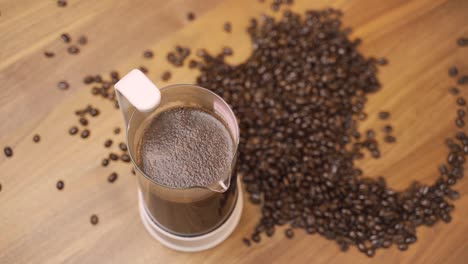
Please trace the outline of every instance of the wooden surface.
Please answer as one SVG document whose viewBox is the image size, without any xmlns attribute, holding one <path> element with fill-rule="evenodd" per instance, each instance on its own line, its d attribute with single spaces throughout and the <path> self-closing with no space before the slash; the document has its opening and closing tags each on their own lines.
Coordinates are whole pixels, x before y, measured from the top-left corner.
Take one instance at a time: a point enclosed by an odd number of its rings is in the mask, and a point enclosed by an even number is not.
<svg viewBox="0 0 468 264">
<path fill-rule="evenodd" d="M 119 164 L 104 169 L 99 162 L 109 152 L 101 144 L 111 135 L 114 140 L 123 140 L 123 135 L 112 135 L 113 128 L 122 124 L 120 113 L 107 101 L 92 96 L 81 80 L 87 73 L 107 75 L 113 68 L 123 73 L 141 65 L 149 67 L 149 76 L 160 86 L 165 85 L 160 78 L 162 72 L 169 68 L 174 74 L 169 83 L 193 83 L 196 72 L 186 69 L 172 69 L 165 60 L 165 55 L 175 44 L 188 45 L 194 50 L 200 46 L 217 53 L 223 45 L 232 45 L 235 51 L 232 63 L 241 62 L 250 53 L 250 42 L 244 30 L 249 18 L 271 12 L 267 4 L 251 0 L 152 0 L 131 0 L 69 1 L 68 8 L 58 8 L 53 0 L 0 0 L 0 148 L 10 144 L 14 149 L 14 158 L 0 157 L 0 263 L 465 263 L 468 258 L 468 179 L 463 179 L 456 187 L 463 197 L 457 201 L 452 223 L 418 229 L 418 242 L 405 253 L 394 248 L 378 251 L 374 258 L 369 259 L 352 247 L 347 253 L 341 253 L 335 243 L 316 235 L 310 236 L 298 231 L 294 240 L 285 239 L 280 229 L 272 240 L 263 237 L 261 244 L 246 248 L 240 238 L 249 235 L 258 218 L 259 208 L 246 203 L 240 225 L 228 240 L 214 249 L 199 253 L 185 254 L 166 249 L 148 235 L 140 221 L 137 209 L 136 182 L 128 164 Z M 365 160 L 360 164 L 368 176 L 385 176 L 392 187 L 400 189 L 417 180 L 430 184 L 437 176 L 437 164 L 445 159 L 447 151 L 443 145 L 444 136 L 454 133 L 455 106 L 453 97 L 446 90 L 455 82 L 447 76 L 447 67 L 457 65 L 462 72 L 468 73 L 468 48 L 456 48 L 455 38 L 468 35 L 468 1 L 464 0 L 320 1 L 296 0 L 295 11 L 331 6 L 344 10 L 344 25 L 354 27 L 354 35 L 364 39 L 360 49 L 367 55 L 386 56 L 391 63 L 378 73 L 384 89 L 371 97 L 365 108 L 369 114 L 383 109 L 391 111 L 398 143 L 382 146 L 383 159 Z M 102 113 L 98 118 L 91 120 L 91 137 L 85 140 L 67 135 L 68 128 L 77 122 L 73 112 L 89 103 L 98 106 Z M 76 57 L 66 53 L 66 45 L 59 40 L 59 35 L 66 31 L 75 39 L 82 34 L 88 36 L 89 42 Z M 383 126 L 374 113 L 360 128 Z M 68 91 L 57 90 L 56 85 L 59 80 L 68 80 L 71 86 Z M 227 34 L 221 30 L 225 20 L 233 23 L 233 34 Z M 114 170 L 120 174 L 114 185 L 107 182 L 107 176 Z M 155 59 L 142 59 L 144 49 L 154 49 Z M 89 223 L 90 214 L 98 214 L 100 221 L 96 227 Z M 56 52 L 56 58 L 47 59 L 42 55 L 46 49 Z M 59 192 L 54 186 L 59 179 L 65 180 L 65 189 Z M 198 19 L 188 23 L 185 15 L 192 10 Z M 36 132 L 42 136 L 41 142 L 35 145 L 31 138 Z M 462 94 L 468 95 L 465 86 Z"/>
</svg>

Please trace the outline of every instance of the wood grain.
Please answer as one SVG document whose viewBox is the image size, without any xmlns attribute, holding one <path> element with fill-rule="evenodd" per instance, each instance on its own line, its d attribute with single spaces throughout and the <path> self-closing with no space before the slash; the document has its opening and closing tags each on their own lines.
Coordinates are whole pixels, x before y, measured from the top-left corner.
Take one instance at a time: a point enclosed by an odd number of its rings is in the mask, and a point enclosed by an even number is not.
<svg viewBox="0 0 468 264">
<path fill-rule="evenodd" d="M 122 124 L 120 114 L 108 102 L 91 96 L 81 79 L 87 74 L 106 74 L 114 69 L 123 73 L 142 64 L 150 69 L 149 76 L 160 86 L 164 85 L 159 76 L 168 68 L 174 73 L 169 83 L 193 83 L 197 72 L 187 69 L 172 69 L 165 60 L 165 55 L 175 44 L 188 45 L 194 50 L 202 46 L 215 53 L 225 45 L 233 46 L 235 51 L 232 63 L 239 63 L 250 54 L 250 43 L 244 29 L 250 17 L 270 12 L 267 4 L 251 0 L 172 0 L 70 1 L 67 8 L 57 8 L 55 1 L 19 0 L 0 0 L 0 146 L 11 145 L 14 149 L 14 157 L 10 159 L 0 156 L 0 263 L 465 263 L 468 255 L 468 180 L 464 179 L 456 186 L 463 197 L 457 201 L 452 223 L 418 229 L 419 241 L 405 253 L 394 248 L 378 252 L 371 260 L 353 248 L 342 254 L 334 243 L 316 235 L 311 237 L 299 231 L 293 241 L 285 239 L 280 229 L 272 239 L 264 238 L 261 244 L 246 248 L 240 239 L 249 234 L 258 219 L 259 208 L 246 203 L 239 227 L 227 241 L 212 250 L 193 254 L 180 253 L 165 248 L 150 237 L 140 222 L 136 204 L 136 183 L 127 164 L 120 164 L 106 168 L 100 167 L 100 160 L 108 153 L 101 144 L 111 135 L 114 140 L 123 140 L 123 135 L 112 135 L 113 128 Z M 462 72 L 468 72 L 468 49 L 457 48 L 454 41 L 458 37 L 468 35 L 468 0 L 319 1 L 296 0 L 293 9 L 300 12 L 312 8 L 336 7 L 344 11 L 344 25 L 354 28 L 353 37 L 363 38 L 361 51 L 368 55 L 388 57 L 390 64 L 378 73 L 384 89 L 372 96 L 365 107 L 368 113 L 390 110 L 398 144 L 383 146 L 381 160 L 363 160 L 359 164 L 368 176 L 385 176 L 392 187 L 402 189 L 414 180 L 430 183 L 437 177 L 437 164 L 445 159 L 447 151 L 443 145 L 445 137 L 454 133 L 455 106 L 453 97 L 446 90 L 455 82 L 447 76 L 447 67 L 457 65 Z M 103 114 L 91 121 L 92 136 L 86 140 L 68 136 L 67 129 L 76 122 L 73 111 L 90 103 L 98 106 Z M 76 57 L 66 53 L 66 46 L 58 39 L 62 32 L 67 32 L 75 39 L 83 34 L 89 38 L 89 42 Z M 360 127 L 363 131 L 369 127 L 379 128 L 384 125 L 372 114 Z M 55 86 L 59 80 L 68 80 L 72 87 L 67 91 L 59 91 Z M 114 170 L 120 174 L 119 180 L 111 185 L 105 178 Z M 154 49 L 155 58 L 147 61 L 141 57 L 144 49 Z M 224 21 L 232 21 L 233 33 L 228 35 L 221 30 Z M 96 227 L 89 223 L 90 214 L 98 214 L 101 220 Z M 58 179 L 65 180 L 65 190 L 58 192 L 54 186 Z M 42 53 L 48 49 L 57 53 L 54 59 L 46 59 Z M 191 10 L 198 16 L 194 22 L 188 22 L 185 15 Z M 35 145 L 31 138 L 36 132 L 42 136 L 41 142 Z"/>
</svg>

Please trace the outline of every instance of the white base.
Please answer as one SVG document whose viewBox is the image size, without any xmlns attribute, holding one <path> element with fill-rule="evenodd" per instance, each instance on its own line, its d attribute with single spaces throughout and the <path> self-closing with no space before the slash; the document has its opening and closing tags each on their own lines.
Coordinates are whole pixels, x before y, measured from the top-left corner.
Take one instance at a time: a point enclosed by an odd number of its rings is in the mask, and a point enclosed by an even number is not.
<svg viewBox="0 0 468 264">
<path fill-rule="evenodd" d="M 172 234 L 159 227 L 150 217 L 144 207 L 141 191 L 139 189 L 139 206 L 140 216 L 143 223 L 148 232 L 156 239 L 165 246 L 178 251 L 189 252 L 194 252 L 206 250 L 214 247 L 223 242 L 233 231 L 237 225 L 240 219 L 243 207 L 243 202 L 242 187 L 239 180 L 237 185 L 238 191 L 237 200 L 234 208 L 228 219 L 220 226 L 218 228 L 207 234 L 193 237 L 185 237 Z"/>
</svg>

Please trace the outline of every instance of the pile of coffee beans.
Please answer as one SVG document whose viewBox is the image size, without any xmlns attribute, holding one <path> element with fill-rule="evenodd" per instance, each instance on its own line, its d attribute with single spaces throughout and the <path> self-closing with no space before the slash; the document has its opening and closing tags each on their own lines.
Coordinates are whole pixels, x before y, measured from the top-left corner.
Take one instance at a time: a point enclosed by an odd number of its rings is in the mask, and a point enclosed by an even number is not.
<svg viewBox="0 0 468 264">
<path fill-rule="evenodd" d="M 464 176 L 465 157 L 468 152 L 468 136 L 461 131 L 446 141 L 449 152 L 446 163 L 439 166 L 440 177 L 431 185 L 415 183 L 399 193 L 388 187 L 384 178 L 367 178 L 355 164 L 353 160 L 363 158 L 366 148 L 374 159 L 380 156 L 375 130 L 368 130 L 363 136 L 358 130 L 358 123 L 368 116 L 363 111 L 368 94 L 378 91 L 380 86 L 377 76 L 378 66 L 388 64 L 386 59 L 367 58 L 357 50 L 360 39 L 349 40 L 350 29 L 341 29 L 341 11 L 329 9 L 320 11 L 307 11 L 303 17 L 287 10 L 279 22 L 268 16 L 262 16 L 260 22 L 253 18 L 247 31 L 252 39 L 253 52 L 245 62 L 237 65 L 230 65 L 225 62 L 223 53 L 213 56 L 204 51 L 196 53 L 202 60 L 193 63 L 201 71 L 196 83 L 221 95 L 230 105 L 238 118 L 241 131 L 238 166 L 251 202 L 255 204 L 261 204 L 261 217 L 250 238 L 244 238 L 243 243 L 249 247 L 252 242 L 260 242 L 261 235 L 272 236 L 278 226 L 289 225 L 284 234 L 288 238 L 294 238 L 294 229 L 300 228 L 309 234 L 318 234 L 337 243 L 340 249 L 346 251 L 352 244 L 368 256 L 373 256 L 377 249 L 395 245 L 402 251 L 417 240 L 416 228 L 423 225 L 431 226 L 440 220 L 450 223 L 453 206 L 449 201 L 460 197 L 452 186 Z M 384 124 L 385 142 L 394 143 L 391 124 Z M 379 118 L 387 122 L 392 117 L 388 111 L 378 113 Z M 464 101 L 458 100 L 459 109 L 466 108 Z M 284 1 L 273 1 L 278 5 Z"/>
</svg>

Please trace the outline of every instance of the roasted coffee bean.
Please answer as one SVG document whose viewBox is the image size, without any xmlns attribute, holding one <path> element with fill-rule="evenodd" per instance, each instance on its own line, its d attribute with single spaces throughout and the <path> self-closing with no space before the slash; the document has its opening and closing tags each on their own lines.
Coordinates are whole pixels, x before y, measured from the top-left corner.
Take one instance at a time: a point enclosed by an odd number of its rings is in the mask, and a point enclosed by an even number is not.
<svg viewBox="0 0 468 264">
<path fill-rule="evenodd" d="M 94 87 L 91 89 L 91 93 L 94 95 L 98 95 L 100 93 L 100 89 L 98 87 Z"/>
<path fill-rule="evenodd" d="M 109 159 L 114 161 L 118 160 L 118 155 L 117 155 L 114 153 L 110 153 L 109 155 Z"/>
<path fill-rule="evenodd" d="M 383 66 L 383 65 L 387 65 L 388 64 L 388 60 L 385 58 L 380 58 L 376 60 L 376 63 Z"/>
<path fill-rule="evenodd" d="M 192 69 L 197 68 L 198 64 L 197 61 L 193 60 L 190 60 L 189 63 L 189 68 Z"/>
<path fill-rule="evenodd" d="M 115 128 L 113 132 L 115 133 L 113 134 L 119 134 L 121 130 L 121 129 L 117 127 L 118 128 Z"/>
<path fill-rule="evenodd" d="M 64 33 L 62 34 L 61 34 L 60 38 L 61 38 L 63 42 L 68 43 L 72 42 L 71 41 L 71 37 L 68 35 L 70 34 Z"/>
<path fill-rule="evenodd" d="M 256 243 L 259 243 L 261 240 L 260 236 L 258 234 L 254 234 L 251 236 L 251 240 Z"/>
<path fill-rule="evenodd" d="M 122 154 L 124 155 L 121 155 L 120 159 L 124 162 L 128 162 L 127 163 L 131 161 L 130 156 L 126 154 Z"/>
<path fill-rule="evenodd" d="M 379 112 L 379 117 L 381 120 L 385 120 L 389 118 L 390 117 L 390 113 L 385 111 L 381 111 L 383 112 Z"/>
<path fill-rule="evenodd" d="M 13 151 L 11 147 L 8 146 L 4 148 L 4 153 L 6 157 L 12 157 L 13 155 Z"/>
<path fill-rule="evenodd" d="M 98 109 L 94 108 L 89 111 L 89 112 L 92 117 L 98 116 L 100 113 L 100 111 Z"/>
<path fill-rule="evenodd" d="M 85 139 L 85 138 L 89 137 L 90 133 L 91 132 L 87 129 L 84 129 L 81 133 L 81 138 Z"/>
<path fill-rule="evenodd" d="M 131 173 L 134 175 L 136 175 L 136 173 L 133 167 L 131 170 Z"/>
<path fill-rule="evenodd" d="M 449 92 L 454 95 L 458 95 L 460 92 L 458 88 L 456 87 L 451 87 L 450 89 L 449 87 Z"/>
<path fill-rule="evenodd" d="M 464 98 L 460 97 L 456 100 L 457 105 L 461 106 L 465 106 L 466 104 L 466 102 Z"/>
<path fill-rule="evenodd" d="M 74 135 L 77 134 L 78 130 L 79 129 L 75 126 L 74 126 L 69 129 L 69 133 L 70 135 Z"/>
<path fill-rule="evenodd" d="M 67 48 L 68 53 L 73 54 L 77 54 L 81 51 L 80 50 L 76 45 L 72 45 Z"/>
<path fill-rule="evenodd" d="M 453 66 L 449 68 L 448 73 L 450 77 L 453 77 L 457 75 L 458 73 L 458 69 L 454 66 Z"/>
<path fill-rule="evenodd" d="M 463 85 L 468 84 L 468 75 L 464 75 L 460 77 L 457 81 L 457 82 L 459 85 Z"/>
<path fill-rule="evenodd" d="M 119 142 L 119 148 L 123 151 L 127 151 L 127 145 L 125 143 L 121 142 L 120 144 Z"/>
<path fill-rule="evenodd" d="M 226 56 L 229 56 L 233 54 L 233 52 L 232 48 L 228 47 L 224 47 L 222 51 L 222 54 Z"/>
<path fill-rule="evenodd" d="M 290 228 L 289 228 L 285 230 L 285 236 L 289 239 L 293 238 L 294 236 L 294 231 Z"/>
<path fill-rule="evenodd" d="M 244 245 L 248 247 L 250 247 L 251 243 L 249 239 L 247 238 L 243 238 L 243 240 L 242 240 Z"/>
<path fill-rule="evenodd" d="M 117 180 L 118 176 L 119 175 L 115 172 L 111 173 L 108 177 L 108 181 L 109 183 L 113 183 Z"/>
<path fill-rule="evenodd" d="M 41 139 L 39 134 L 35 134 L 33 137 L 33 142 L 38 143 L 40 140 Z"/>
<path fill-rule="evenodd" d="M 104 167 L 108 166 L 109 162 L 109 160 L 107 159 L 103 159 L 101 163 L 102 166 Z"/>
<path fill-rule="evenodd" d="M 55 55 L 55 53 L 54 52 L 46 51 L 44 53 L 45 57 L 50 58 L 54 57 Z"/>
<path fill-rule="evenodd" d="M 64 182 L 61 180 L 60 180 L 56 183 L 56 187 L 58 190 L 62 190 L 64 187 Z"/>
<path fill-rule="evenodd" d="M 462 118 L 463 117 L 466 115 L 466 111 L 462 109 L 458 109 L 457 112 L 458 117 Z"/>
<path fill-rule="evenodd" d="M 459 37 L 461 38 L 458 38 L 456 42 L 458 46 L 463 47 L 468 46 L 468 38 L 464 37 Z"/>
<path fill-rule="evenodd" d="M 171 73 L 168 71 L 166 71 L 162 74 L 161 79 L 164 81 L 168 81 L 171 77 Z"/>
<path fill-rule="evenodd" d="M 86 118 L 82 117 L 79 119 L 80 124 L 83 126 L 87 126 L 89 122 L 88 121 Z"/>
<path fill-rule="evenodd" d="M 96 75 L 93 77 L 93 81 L 97 83 L 102 83 L 103 81 L 101 75 Z"/>
<path fill-rule="evenodd" d="M 78 40 L 78 43 L 81 45 L 86 45 L 88 42 L 88 40 L 86 36 L 80 36 Z"/>
<path fill-rule="evenodd" d="M 83 81 L 85 84 L 89 84 L 94 82 L 94 77 L 89 75 L 87 76 L 83 79 Z"/>
<path fill-rule="evenodd" d="M 384 138 L 385 142 L 389 143 L 393 143 L 397 140 L 396 139 L 395 137 L 390 135 L 386 135 Z"/>
<path fill-rule="evenodd" d="M 111 139 L 107 139 L 104 143 L 104 145 L 107 149 L 108 148 L 112 145 L 113 141 Z"/>
<path fill-rule="evenodd" d="M 461 118 L 456 118 L 455 121 L 456 126 L 459 128 L 460 128 L 464 127 L 465 123 L 463 119 Z"/>
<path fill-rule="evenodd" d="M 142 66 L 141 67 L 140 65 L 139 70 L 145 74 L 148 73 L 148 69 L 146 67 Z"/>
<path fill-rule="evenodd" d="M 60 81 L 57 85 L 58 88 L 62 90 L 67 90 L 70 86 L 68 82 L 66 81 Z"/>
<path fill-rule="evenodd" d="M 194 19 L 196 18 L 194 13 L 193 12 L 189 12 L 188 14 L 187 12 L 187 19 L 190 21 L 196 20 Z"/>
<path fill-rule="evenodd" d="M 97 225 L 99 223 L 99 219 L 97 215 L 93 214 L 94 215 L 91 215 L 90 219 L 90 223 L 93 225 Z"/>
<path fill-rule="evenodd" d="M 225 22 L 223 26 L 224 31 L 228 33 L 231 33 L 232 31 L 232 26 L 230 22 Z"/>
<path fill-rule="evenodd" d="M 145 52 L 144 50 L 143 57 L 148 59 L 153 58 L 154 55 L 152 51 L 150 50 L 146 50 Z"/>
<path fill-rule="evenodd" d="M 385 125 L 382 130 L 384 133 L 388 133 L 387 134 L 392 132 L 393 131 L 393 127 L 390 125 Z"/>
</svg>

